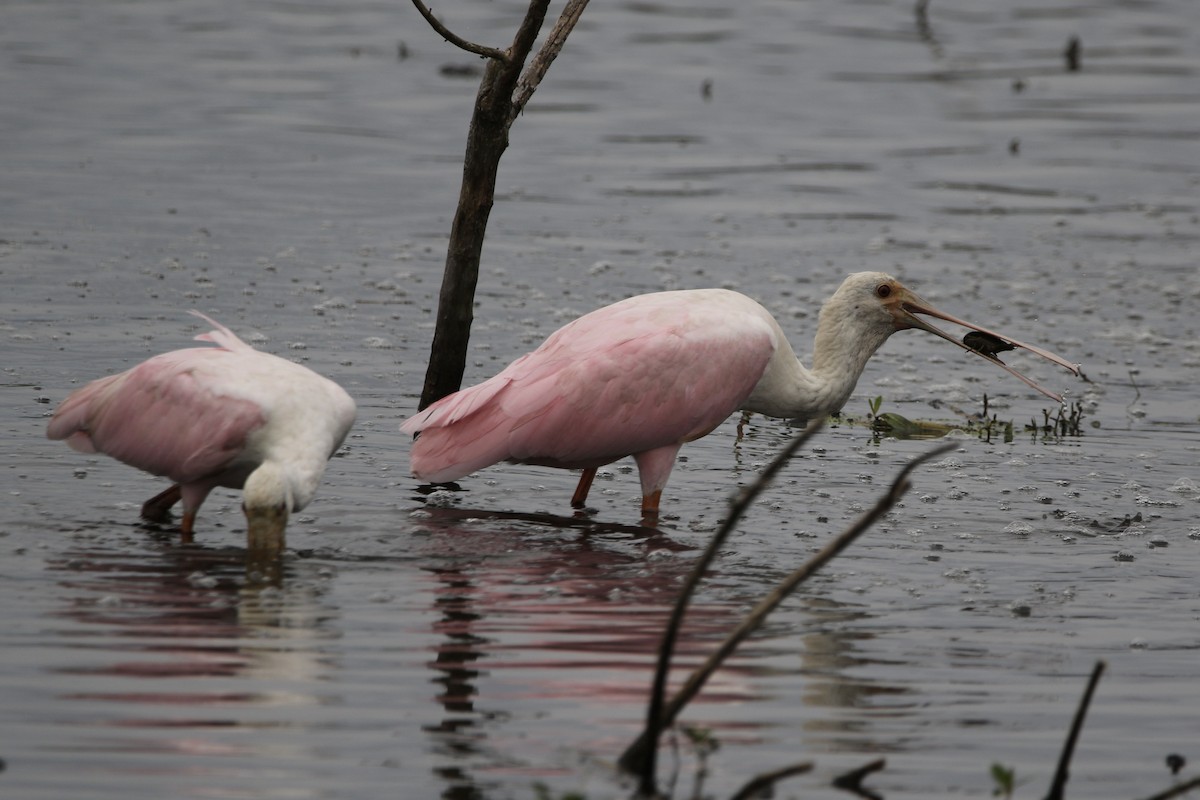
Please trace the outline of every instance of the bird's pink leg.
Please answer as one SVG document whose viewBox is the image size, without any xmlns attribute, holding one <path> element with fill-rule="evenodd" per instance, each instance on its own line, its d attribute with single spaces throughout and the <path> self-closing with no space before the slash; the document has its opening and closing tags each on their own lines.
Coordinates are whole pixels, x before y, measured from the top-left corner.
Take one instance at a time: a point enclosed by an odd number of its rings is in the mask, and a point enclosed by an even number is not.
<svg viewBox="0 0 1200 800">
<path fill-rule="evenodd" d="M 683 443 L 676 443 L 633 455 L 639 470 L 643 499 L 642 504 L 642 522 L 653 524 L 657 521 L 662 491 L 666 484 L 673 467 L 676 456 Z"/>
<path fill-rule="evenodd" d="M 657 519 L 659 512 L 659 508 L 662 492 L 661 490 L 657 490 L 648 495 L 643 495 L 642 510 L 643 519 Z"/>
<path fill-rule="evenodd" d="M 141 512 L 141 518 L 148 521 L 158 523 L 166 523 L 170 521 L 170 509 L 180 500 L 182 495 L 180 484 L 172 484 L 169 488 L 151 498 L 144 503 Z"/>
<path fill-rule="evenodd" d="M 579 482 L 571 500 L 571 506 L 574 508 L 584 508 L 588 494 L 597 472 L 597 468 L 588 468 L 583 470 Z"/>
<path fill-rule="evenodd" d="M 194 525 L 197 509 L 185 509 L 182 516 L 181 527 L 181 543 L 186 544 L 191 544 L 193 540 Z"/>
</svg>

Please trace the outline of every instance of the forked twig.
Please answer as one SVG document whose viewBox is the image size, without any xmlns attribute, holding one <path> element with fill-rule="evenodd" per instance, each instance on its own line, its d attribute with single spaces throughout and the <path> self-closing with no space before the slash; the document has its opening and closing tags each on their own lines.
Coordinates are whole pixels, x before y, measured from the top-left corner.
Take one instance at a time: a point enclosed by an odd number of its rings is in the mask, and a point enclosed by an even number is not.
<svg viewBox="0 0 1200 800">
<path fill-rule="evenodd" d="M 587 5 L 589 0 L 569 0 L 541 47 L 528 66 L 518 82 L 510 113 L 509 125 L 521 113 L 552 63 L 560 52 L 568 36 L 574 28 Z"/>
<path fill-rule="evenodd" d="M 934 457 L 953 449 L 955 445 L 947 443 L 915 458 L 902 469 L 886 493 L 848 529 L 838 536 L 783 581 L 758 604 L 702 665 L 695 670 L 671 700 L 663 705 L 660 712 L 653 710 L 648 715 L 646 728 L 620 757 L 619 764 L 625 769 L 639 775 L 639 789 L 644 796 L 653 795 L 653 769 L 658 737 L 663 727 L 672 724 L 679 713 L 702 688 L 708 679 L 724 661 L 790 593 L 836 556 L 893 507 L 911 486 L 908 476 L 916 467 Z M 717 534 L 686 584 L 671 620 L 677 626 L 692 590 L 711 561 L 709 550 L 714 555 L 736 518 L 731 511 L 731 519 Z M 654 692 L 663 692 L 674 635 L 668 628 L 660 654 L 660 675 L 656 671 Z M 764 479 L 775 472 L 791 454 L 793 447 L 788 447 L 764 473 Z M 747 503 L 761 492 L 761 487 L 751 486 L 739 500 Z M 810 436 L 816 430 L 811 426 L 805 433 Z M 651 706 L 657 699 L 651 695 Z"/>
<path fill-rule="evenodd" d="M 882 800 L 879 795 L 862 786 L 863 779 L 872 773 L 882 770 L 886 765 L 886 760 L 881 758 L 870 762 L 836 777 L 831 783 L 834 787 L 851 792 L 869 800 Z"/>
<path fill-rule="evenodd" d="M 1069 764 L 1089 706 L 1096 686 L 1106 666 L 1104 660 L 1098 660 L 1094 667 L 1075 715 L 1054 776 L 1046 800 L 1064 800 L 1064 789 L 1069 776 Z"/>
</svg>

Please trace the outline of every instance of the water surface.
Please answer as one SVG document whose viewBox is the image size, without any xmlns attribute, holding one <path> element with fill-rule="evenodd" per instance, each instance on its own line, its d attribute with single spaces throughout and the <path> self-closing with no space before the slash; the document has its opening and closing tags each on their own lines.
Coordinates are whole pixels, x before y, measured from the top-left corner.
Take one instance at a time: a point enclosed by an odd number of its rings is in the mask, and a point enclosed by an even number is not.
<svg viewBox="0 0 1200 800">
<path fill-rule="evenodd" d="M 99 3 L 7 3 L 0 32 L 0 271 L 2 308 L 0 602 L 7 614 L 0 638 L 0 788 L 11 798 L 535 797 L 534 784 L 603 798 L 626 794 L 608 765 L 639 730 L 653 646 L 676 586 L 725 512 L 728 493 L 752 479 L 794 432 L 784 422 L 755 419 L 740 443 L 731 422 L 683 450 L 658 532 L 638 529 L 636 474 L 620 463 L 601 474 L 586 519 L 570 517 L 571 474 L 530 467 L 495 467 L 464 481 L 450 508 L 427 508 L 407 470 L 407 443 L 398 430 L 420 391 L 479 60 L 444 44 L 404 2 Z M 886 798 L 991 797 L 990 764 L 1015 765 L 1027 796 L 1044 790 L 1092 663 L 1109 662 L 1073 763 L 1071 797 L 1144 797 L 1170 784 L 1164 756 L 1195 751 L 1200 554 L 1197 279 L 1200 14 L 1194 4 L 931 4 L 925 21 L 905 2 L 778 2 L 594 4 L 513 131 L 485 249 L 468 380 L 485 378 L 575 315 L 633 293 L 673 288 L 729 285 L 764 301 L 807 359 L 818 305 L 849 271 L 886 269 L 946 310 L 1080 360 L 1087 383 L 1015 354 L 1012 363 L 1084 404 L 1083 436 L 1053 439 L 1022 432 L 1049 404 L 1002 372 L 918 332 L 895 336 L 872 361 L 846 411 L 861 416 L 877 395 L 886 411 L 954 423 L 989 406 L 1018 429 L 1012 444 L 955 436 L 956 450 L 919 471 L 903 504 L 773 616 L 684 717 L 720 739 L 706 787 L 727 797 L 751 774 L 810 757 L 818 769 L 781 787 L 780 796 L 845 797 L 828 779 L 882 755 L 889 765 L 867 783 Z M 312 504 L 293 523 L 281 576 L 246 575 L 239 497 L 218 492 L 203 507 L 195 546 L 137 524 L 137 508 L 162 482 L 43 439 L 47 414 L 77 385 L 175 347 L 199 332 L 188 308 L 212 314 L 259 348 L 297 359 L 341 382 L 359 400 L 359 421 Z M 741 526 L 698 596 L 678 661 L 692 666 L 757 597 L 856 517 L 927 442 L 882 439 L 843 423 L 804 451 Z M 523 4 L 454 2 L 437 9 L 461 35 L 500 47 L 508 42 Z M 681 743 L 677 797 L 689 793 L 696 762 Z M 1068 73 L 1061 53 L 1072 35 L 1082 40 L 1082 70 Z"/>
</svg>

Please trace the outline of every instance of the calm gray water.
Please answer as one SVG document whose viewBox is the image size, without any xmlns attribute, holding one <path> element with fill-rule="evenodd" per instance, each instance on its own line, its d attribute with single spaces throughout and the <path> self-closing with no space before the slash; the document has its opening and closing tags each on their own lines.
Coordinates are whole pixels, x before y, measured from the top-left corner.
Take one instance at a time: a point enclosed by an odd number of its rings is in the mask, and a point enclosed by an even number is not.
<svg viewBox="0 0 1200 800">
<path fill-rule="evenodd" d="M 725 511 L 727 496 L 772 458 L 793 429 L 757 418 L 739 444 L 732 423 L 687 448 L 667 491 L 660 531 L 637 529 L 638 483 L 628 464 L 613 465 L 595 485 L 591 518 L 569 518 L 570 473 L 503 465 L 466 480 L 449 508 L 425 508 L 397 425 L 417 406 L 453 205 L 478 61 L 443 43 L 406 2 L 24 1 L 0 5 L 0 329 L 4 343 L 0 397 L 0 608 L 0 795 L 6 798 L 534 798 L 536 783 L 601 799 L 628 793 L 608 766 L 639 729 L 651 651 L 675 588 Z M 933 2 L 921 26 L 909 1 L 593 3 L 511 136 L 485 253 L 468 381 L 487 377 L 570 318 L 622 296 L 667 288 L 730 285 L 766 302 L 806 357 L 820 301 L 852 270 L 890 270 L 946 310 L 1082 361 L 1089 383 L 1017 355 L 1011 362 L 1084 404 L 1083 436 L 1047 440 L 1019 430 L 1049 404 L 1003 373 L 919 332 L 895 336 L 871 363 L 846 411 L 861 416 L 876 395 L 886 411 L 951 423 L 990 405 L 1019 431 L 1011 445 L 955 435 L 956 450 L 920 471 L 904 504 L 774 615 L 684 718 L 720 739 L 705 789 L 725 798 L 751 774 L 810 757 L 817 771 L 784 784 L 778 797 L 841 798 L 828 779 L 882 755 L 889 765 L 867 783 L 887 799 L 991 797 L 990 764 L 1016 766 L 1022 796 L 1042 796 L 1092 663 L 1109 662 L 1074 760 L 1069 797 L 1134 798 L 1170 785 L 1164 756 L 1177 751 L 1199 766 L 1200 594 L 1200 335 L 1197 331 L 1200 158 L 1200 6 L 1190 2 Z M 213 315 L 260 348 L 297 359 L 341 382 L 359 401 L 359 422 L 312 505 L 291 525 L 284 574 L 265 585 L 245 573 L 239 496 L 217 492 L 202 509 L 195 546 L 138 525 L 137 510 L 163 483 L 106 459 L 82 456 L 43 438 L 47 414 L 78 384 L 190 342 L 193 307 Z M 928 441 L 874 440 L 861 426 L 825 431 L 745 520 L 698 596 L 679 662 L 690 666 L 771 585 L 846 525 Z M 436 11 L 462 36 L 506 45 L 523 4 L 447 0 Z M 681 744 L 676 797 L 690 796 L 696 760 Z M 1082 70 L 1066 72 L 1062 52 L 1070 36 L 1082 40 Z"/>
</svg>

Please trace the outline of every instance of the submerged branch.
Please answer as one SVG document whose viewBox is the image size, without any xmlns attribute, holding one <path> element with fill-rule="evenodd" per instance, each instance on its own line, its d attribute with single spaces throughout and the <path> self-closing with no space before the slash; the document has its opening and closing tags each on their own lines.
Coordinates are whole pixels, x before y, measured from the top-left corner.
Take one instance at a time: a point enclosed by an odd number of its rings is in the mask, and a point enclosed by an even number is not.
<svg viewBox="0 0 1200 800">
<path fill-rule="evenodd" d="M 886 760 L 881 758 L 870 762 L 840 775 L 832 781 L 832 785 L 837 788 L 854 793 L 867 800 L 883 800 L 880 796 L 862 786 L 863 779 L 875 772 L 882 770 L 886 765 Z"/>
<path fill-rule="evenodd" d="M 1145 799 L 1146 800 L 1168 800 L 1186 793 L 1192 789 L 1200 787 L 1200 777 L 1196 777 L 1183 783 L 1179 784 Z"/>
<path fill-rule="evenodd" d="M 1069 776 L 1069 765 L 1095 689 L 1107 663 L 1101 660 L 1096 662 L 1078 707 L 1062 751 L 1058 765 L 1049 791 L 1045 800 L 1064 800 L 1064 789 Z"/>
<path fill-rule="evenodd" d="M 756 798 L 767 796 L 766 792 L 773 788 L 775 784 L 784 779 L 811 771 L 813 767 L 812 762 L 802 762 L 758 775 L 745 784 L 739 791 L 732 796 L 730 800 L 752 800 Z"/>
</svg>

